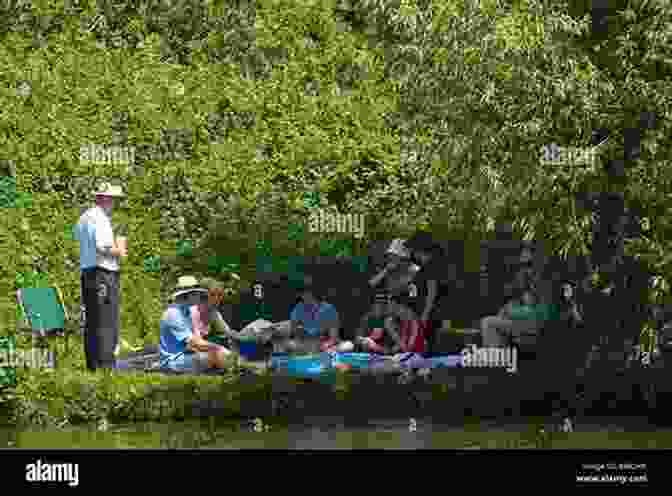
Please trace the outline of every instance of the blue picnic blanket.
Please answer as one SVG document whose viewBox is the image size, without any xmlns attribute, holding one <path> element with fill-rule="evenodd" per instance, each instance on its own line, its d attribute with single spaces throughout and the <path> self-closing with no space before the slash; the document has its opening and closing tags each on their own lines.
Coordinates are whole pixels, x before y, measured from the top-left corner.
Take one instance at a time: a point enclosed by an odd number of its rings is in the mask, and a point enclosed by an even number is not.
<svg viewBox="0 0 672 496">
<path fill-rule="evenodd" d="M 325 353 L 317 355 L 291 356 L 284 354 L 274 354 L 271 360 L 272 367 L 295 377 L 315 378 L 334 374 L 338 364 L 346 364 L 357 370 L 385 371 L 396 370 L 402 371 L 407 370 L 445 368 L 456 368 L 462 366 L 462 356 L 458 354 L 432 357 L 428 357 L 415 353 L 402 353 L 393 357 L 364 353 Z"/>
</svg>

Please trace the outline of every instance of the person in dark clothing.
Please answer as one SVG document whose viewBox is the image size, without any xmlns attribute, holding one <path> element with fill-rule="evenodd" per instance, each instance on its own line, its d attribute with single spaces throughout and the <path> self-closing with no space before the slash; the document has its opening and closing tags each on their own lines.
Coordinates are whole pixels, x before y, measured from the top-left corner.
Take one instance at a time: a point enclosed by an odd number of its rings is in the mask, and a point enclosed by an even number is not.
<svg viewBox="0 0 672 496">
<path fill-rule="evenodd" d="M 442 324 L 442 320 L 449 319 L 447 302 L 448 292 L 448 277 L 457 279 L 457 270 L 450 270 L 450 265 L 442 247 L 427 233 L 419 232 L 404 244 L 406 248 L 410 253 L 411 259 L 420 269 L 416 274 L 409 289 L 409 295 L 412 301 L 409 306 L 419 315 L 430 352 L 433 347 L 435 334 Z"/>
</svg>

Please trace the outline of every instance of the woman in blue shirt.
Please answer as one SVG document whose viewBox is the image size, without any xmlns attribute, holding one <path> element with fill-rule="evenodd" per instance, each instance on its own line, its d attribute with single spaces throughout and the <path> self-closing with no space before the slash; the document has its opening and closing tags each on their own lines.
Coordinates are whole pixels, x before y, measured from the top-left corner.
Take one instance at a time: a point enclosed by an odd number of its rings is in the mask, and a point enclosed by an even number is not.
<svg viewBox="0 0 672 496">
<path fill-rule="evenodd" d="M 162 317 L 160 324 L 160 354 L 162 366 L 173 371 L 199 373 L 212 368 L 222 369 L 226 367 L 231 351 L 221 346 L 210 343 L 198 333 L 194 333 L 192 310 L 202 304 L 208 304 L 208 290 L 198 287 L 196 279 L 192 277 L 181 277 L 178 283 L 178 289 L 173 295 L 174 303 L 167 308 Z"/>
</svg>

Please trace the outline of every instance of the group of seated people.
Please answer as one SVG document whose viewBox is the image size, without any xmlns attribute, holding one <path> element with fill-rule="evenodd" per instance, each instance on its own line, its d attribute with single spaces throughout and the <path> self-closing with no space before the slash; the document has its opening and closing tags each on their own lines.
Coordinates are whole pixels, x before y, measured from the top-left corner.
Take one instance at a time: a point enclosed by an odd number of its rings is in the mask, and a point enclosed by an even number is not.
<svg viewBox="0 0 672 496">
<path fill-rule="evenodd" d="M 182 277 L 178 283 L 178 288 L 173 295 L 174 302 L 165 311 L 161 321 L 160 351 L 163 367 L 177 371 L 201 372 L 210 369 L 228 368 L 237 343 L 244 339 L 253 339 L 263 345 L 272 346 L 275 351 L 312 353 L 330 351 L 346 352 L 355 351 L 384 354 L 407 352 L 422 353 L 428 351 L 428 335 L 437 329 L 427 325 L 427 315 L 419 316 L 410 306 L 391 292 L 389 286 L 377 293 L 370 309 L 361 319 L 352 340 L 342 339 L 341 319 L 335 306 L 319 296 L 318 291 L 309 277 L 297 291 L 300 301 L 291 311 L 288 320 L 274 323 L 262 320 L 253 322 L 240 331 L 232 329 L 217 309 L 224 297 L 224 288 L 214 281 L 204 281 L 201 285 L 194 277 Z M 512 340 L 524 334 L 536 333 L 548 320 L 562 318 L 558 306 L 542 303 L 531 288 L 520 290 L 520 295 L 502 308 L 498 315 L 485 317 L 479 321 L 483 347 L 501 347 L 510 345 Z M 226 337 L 230 345 L 225 346 L 207 341 L 210 333 Z M 571 300 L 571 286 L 565 285 L 564 300 Z M 580 319 L 574 306 L 570 311 Z M 372 280 L 370 285 L 375 286 L 378 281 Z M 392 263 L 384 271 L 396 264 Z"/>
<path fill-rule="evenodd" d="M 354 340 L 342 340 L 339 314 L 334 305 L 317 297 L 315 287 L 309 279 L 297 290 L 301 300 L 292 310 L 287 321 L 273 323 L 261 320 L 253 322 L 240 331 L 232 330 L 216 307 L 221 303 L 222 293 L 221 288 L 208 283 L 199 285 L 194 277 L 182 277 L 173 297 L 174 302 L 165 311 L 160 322 L 160 349 L 162 364 L 165 368 L 177 371 L 202 372 L 206 370 L 226 368 L 238 341 L 252 338 L 262 345 L 269 344 L 277 351 L 296 352 L 357 351 L 390 354 L 401 352 L 425 352 L 426 340 L 416 315 L 410 308 L 394 301 L 387 294 L 378 294 L 370 310 L 362 318 Z M 227 347 L 207 341 L 210 332 L 227 338 L 233 346 Z"/>
</svg>

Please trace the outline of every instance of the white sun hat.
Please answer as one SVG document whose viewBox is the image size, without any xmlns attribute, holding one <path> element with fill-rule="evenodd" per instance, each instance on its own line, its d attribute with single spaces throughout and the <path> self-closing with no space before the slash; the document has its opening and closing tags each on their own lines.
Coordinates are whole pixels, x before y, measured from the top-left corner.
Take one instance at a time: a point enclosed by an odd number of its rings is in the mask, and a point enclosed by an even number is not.
<svg viewBox="0 0 672 496">
<path fill-rule="evenodd" d="M 175 291 L 172 295 L 173 299 L 186 294 L 194 292 L 207 294 L 209 292 L 200 286 L 197 279 L 192 276 L 181 276 L 178 280 Z"/>
<path fill-rule="evenodd" d="M 95 193 L 95 196 L 121 197 L 125 196 L 122 190 L 121 186 L 113 185 L 109 183 L 102 183 L 99 188 Z"/>
</svg>

